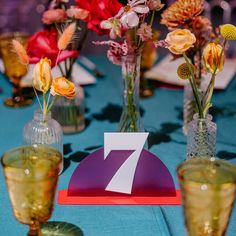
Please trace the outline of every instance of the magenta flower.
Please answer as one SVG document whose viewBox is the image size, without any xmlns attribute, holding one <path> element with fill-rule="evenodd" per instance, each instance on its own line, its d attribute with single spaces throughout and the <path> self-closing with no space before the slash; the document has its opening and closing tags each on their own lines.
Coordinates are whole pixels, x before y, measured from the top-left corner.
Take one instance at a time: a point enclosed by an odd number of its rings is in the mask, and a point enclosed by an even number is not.
<svg viewBox="0 0 236 236">
<path fill-rule="evenodd" d="M 116 17 L 120 18 L 120 21 L 123 27 L 127 29 L 135 27 L 139 24 L 139 18 L 138 14 L 147 14 L 149 11 L 149 9 L 147 5 L 146 4 L 146 0 L 128 0 L 128 4 L 124 7 L 121 8 Z"/>
</svg>

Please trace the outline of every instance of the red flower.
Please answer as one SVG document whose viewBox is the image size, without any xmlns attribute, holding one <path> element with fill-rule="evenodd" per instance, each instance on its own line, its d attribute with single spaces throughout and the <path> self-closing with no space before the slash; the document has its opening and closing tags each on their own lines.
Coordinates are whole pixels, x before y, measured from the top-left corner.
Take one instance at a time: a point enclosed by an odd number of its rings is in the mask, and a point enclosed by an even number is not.
<svg viewBox="0 0 236 236">
<path fill-rule="evenodd" d="M 39 62 L 41 58 L 47 57 L 47 58 L 51 59 L 52 64 L 52 68 L 55 65 L 59 50 L 57 47 L 57 40 L 58 38 L 57 31 L 54 29 L 50 30 L 44 30 L 37 32 L 33 35 L 31 37 L 28 41 L 27 54 L 28 52 L 29 58 L 29 62 L 32 64 Z M 58 63 L 67 59 L 68 58 L 78 57 L 79 52 L 75 50 L 64 50 L 62 51 L 61 51 L 58 59 Z"/>
<path fill-rule="evenodd" d="M 107 34 L 109 34 L 109 30 L 101 29 L 100 25 L 101 21 L 106 20 L 110 18 L 115 16 L 123 5 L 116 0 L 76 0 L 78 7 L 89 11 L 89 15 L 87 19 L 86 20 L 88 29 L 90 29 L 96 32 L 100 35 Z"/>
</svg>

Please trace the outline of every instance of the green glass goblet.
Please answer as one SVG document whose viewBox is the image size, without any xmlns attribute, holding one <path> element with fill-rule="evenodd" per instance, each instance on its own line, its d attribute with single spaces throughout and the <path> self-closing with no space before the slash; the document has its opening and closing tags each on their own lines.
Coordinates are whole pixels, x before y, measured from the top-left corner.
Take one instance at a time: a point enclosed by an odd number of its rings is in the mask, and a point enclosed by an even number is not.
<svg viewBox="0 0 236 236">
<path fill-rule="evenodd" d="M 30 236 L 42 236 L 40 224 L 45 223 L 51 216 L 53 209 L 54 198 L 62 159 L 62 155 L 57 150 L 44 146 L 35 145 L 33 146 L 21 146 L 8 151 L 2 156 L 1 163 L 3 167 L 4 173 L 11 202 L 14 214 L 17 220 L 21 223 L 28 225 L 30 229 L 27 235 Z"/>
<path fill-rule="evenodd" d="M 222 160 L 214 158 L 193 158 L 181 163 L 177 169 L 178 177 L 182 194 L 182 199 L 184 208 L 185 222 L 189 236 L 222 236 L 226 235 L 226 231 L 236 194 L 236 166 Z"/>
</svg>

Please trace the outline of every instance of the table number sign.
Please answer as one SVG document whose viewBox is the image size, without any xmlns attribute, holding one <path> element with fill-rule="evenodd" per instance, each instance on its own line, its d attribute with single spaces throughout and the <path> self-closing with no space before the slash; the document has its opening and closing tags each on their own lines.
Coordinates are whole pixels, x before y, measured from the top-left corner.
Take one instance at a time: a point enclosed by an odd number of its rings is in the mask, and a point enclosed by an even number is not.
<svg viewBox="0 0 236 236">
<path fill-rule="evenodd" d="M 58 200 L 58 204 L 115 205 L 158 205 L 162 204 L 169 205 L 176 205 L 180 204 L 180 191 L 175 189 L 174 183 L 171 175 L 166 166 L 162 163 L 160 159 L 150 152 L 144 149 L 145 144 L 149 133 L 104 133 L 104 147 L 92 153 L 83 160 L 78 166 L 74 172 L 69 182 L 68 189 L 59 191 Z"/>
</svg>

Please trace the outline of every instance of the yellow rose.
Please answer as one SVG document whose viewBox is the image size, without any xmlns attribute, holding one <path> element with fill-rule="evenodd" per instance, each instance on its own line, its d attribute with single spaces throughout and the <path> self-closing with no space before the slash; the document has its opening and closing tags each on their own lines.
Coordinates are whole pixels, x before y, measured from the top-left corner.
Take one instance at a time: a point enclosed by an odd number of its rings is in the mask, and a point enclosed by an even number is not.
<svg viewBox="0 0 236 236">
<path fill-rule="evenodd" d="M 209 72 L 213 74 L 215 70 L 216 69 L 216 73 L 220 72 L 223 68 L 224 62 L 224 52 L 221 54 L 222 50 L 222 46 L 220 44 L 216 43 L 212 42 L 214 43 L 210 43 L 204 48 L 203 53 L 203 61 L 206 68 Z M 221 57 L 219 56 L 221 55 Z M 217 67 L 217 69 L 215 68 Z"/>
<path fill-rule="evenodd" d="M 36 89 L 44 93 L 46 93 L 49 89 L 51 85 L 52 81 L 51 66 L 51 62 L 49 59 L 45 58 L 43 58 L 35 65 L 32 76 L 33 80 L 33 85 L 35 88 Z"/>
<path fill-rule="evenodd" d="M 185 29 L 177 29 L 167 34 L 167 36 L 165 40 L 168 45 L 168 49 L 174 54 L 179 55 L 177 54 L 182 54 L 190 48 L 194 46 L 192 45 L 196 42 L 196 38 L 195 35 L 190 32 L 189 30 Z"/>
<path fill-rule="evenodd" d="M 66 97 L 68 99 L 74 99 L 75 95 L 75 85 L 64 77 L 59 77 L 54 79 L 53 78 L 51 89 L 51 91 L 50 91 L 53 96 L 57 95 Z"/>
</svg>

